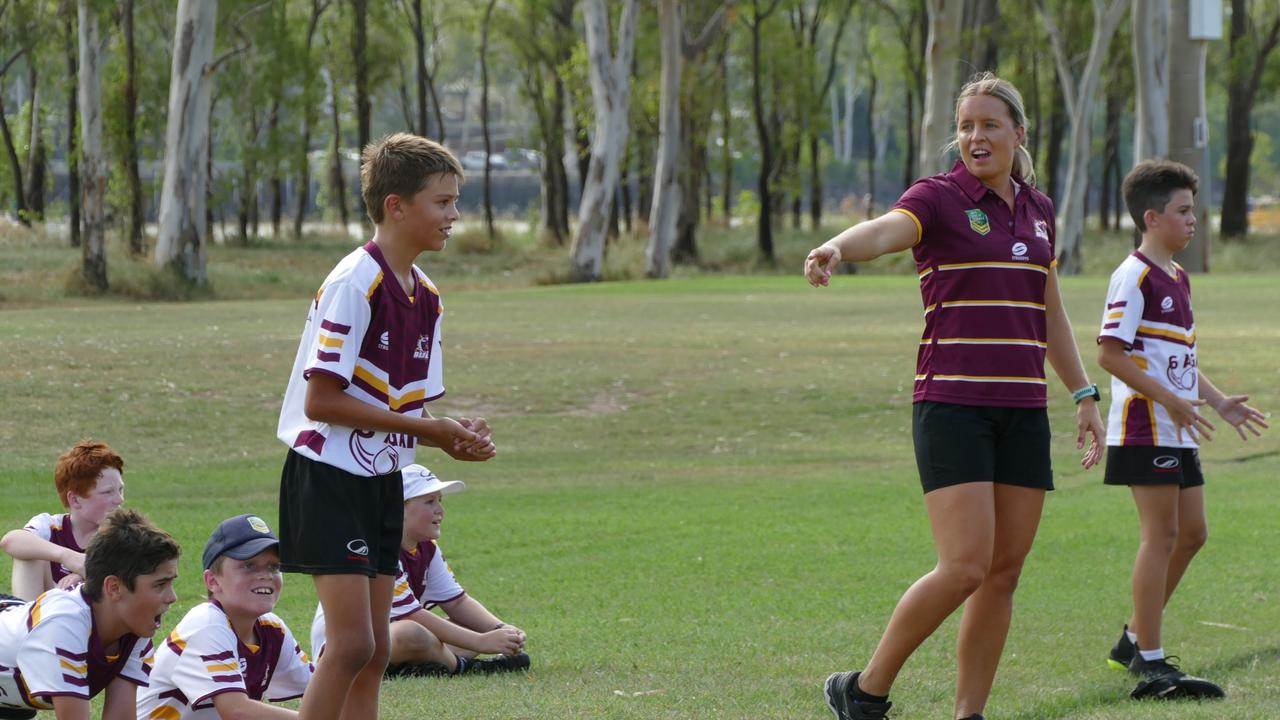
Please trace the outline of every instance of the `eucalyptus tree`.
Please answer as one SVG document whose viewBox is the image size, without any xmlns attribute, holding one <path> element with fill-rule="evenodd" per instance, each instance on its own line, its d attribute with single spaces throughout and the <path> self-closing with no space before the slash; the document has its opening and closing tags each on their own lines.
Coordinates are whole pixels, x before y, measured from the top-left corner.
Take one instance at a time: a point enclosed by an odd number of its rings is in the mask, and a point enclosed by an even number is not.
<svg viewBox="0 0 1280 720">
<path fill-rule="evenodd" d="M 1082 266 L 1080 243 L 1083 232 L 1085 200 L 1097 88 L 1111 39 L 1129 7 L 1129 0 L 1092 0 L 1093 20 L 1088 53 L 1082 66 L 1068 54 L 1065 35 L 1059 27 L 1055 9 L 1050 7 L 1049 0 L 1037 0 L 1037 7 L 1051 44 L 1071 126 L 1066 185 L 1057 220 L 1057 250 L 1060 273 L 1078 274 Z M 1064 12 L 1072 13 L 1076 7 L 1069 3 Z"/>
<path fill-rule="evenodd" d="M 592 97 L 595 114 L 594 133 L 591 143 L 591 158 L 579 205 L 578 226 L 570 251 L 569 277 L 575 281 L 598 281 L 602 278 L 604 251 L 611 202 L 619 180 L 621 153 L 627 142 L 630 101 L 630 70 L 633 57 L 638 0 L 625 0 L 619 13 L 616 33 L 611 44 L 609 28 L 610 17 L 603 0 L 584 0 L 583 7 Z"/>
<path fill-rule="evenodd" d="M 22 164 L 18 154 L 18 142 L 8 121 L 4 100 L 3 84 L 12 71 L 22 66 L 18 62 L 25 59 L 30 63 L 29 55 L 33 52 L 39 33 L 40 6 L 35 3 L 12 0 L 0 0 L 0 139 L 3 139 L 5 152 L 10 167 L 15 217 L 22 224 L 30 226 L 26 203 L 25 181 Z"/>
<path fill-rule="evenodd" d="M 103 142 L 101 77 L 103 57 L 98 10 L 92 0 L 78 0 L 79 52 L 79 106 L 82 114 L 81 129 L 81 162 L 83 195 L 84 233 L 82 248 L 82 277 L 87 286 L 100 292 L 108 289 L 107 265 L 105 241 L 106 206 L 105 202 L 107 173 Z"/>
<path fill-rule="evenodd" d="M 1224 238 L 1240 238 L 1248 233 L 1248 199 L 1250 180 L 1250 165 L 1255 139 L 1252 117 L 1253 107 L 1268 75 L 1268 58 L 1280 42 L 1280 8 L 1273 2 L 1250 2 L 1246 0 L 1231 0 L 1230 43 L 1226 136 L 1227 141 L 1225 186 L 1223 192 L 1221 215 L 1221 232 Z M 1274 88 L 1280 73 L 1273 68 L 1270 72 L 1270 87 Z"/>
</svg>

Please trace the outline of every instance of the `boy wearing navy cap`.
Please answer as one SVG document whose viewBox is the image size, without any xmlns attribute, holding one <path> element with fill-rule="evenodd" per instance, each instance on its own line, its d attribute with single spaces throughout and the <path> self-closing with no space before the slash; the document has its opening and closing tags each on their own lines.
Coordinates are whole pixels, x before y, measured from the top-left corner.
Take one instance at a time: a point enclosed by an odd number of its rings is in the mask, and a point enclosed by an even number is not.
<svg viewBox="0 0 1280 720">
<path fill-rule="evenodd" d="M 273 613 L 282 587 L 277 537 L 259 516 L 244 514 L 222 521 L 211 535 L 203 551 L 204 578 L 209 600 L 190 610 L 156 652 L 149 687 L 137 700 L 138 718 L 162 717 L 177 720 L 212 720 L 221 717 L 297 718 L 294 710 L 267 705 L 263 700 L 280 701 L 301 697 L 315 669 L 281 618 Z"/>
</svg>

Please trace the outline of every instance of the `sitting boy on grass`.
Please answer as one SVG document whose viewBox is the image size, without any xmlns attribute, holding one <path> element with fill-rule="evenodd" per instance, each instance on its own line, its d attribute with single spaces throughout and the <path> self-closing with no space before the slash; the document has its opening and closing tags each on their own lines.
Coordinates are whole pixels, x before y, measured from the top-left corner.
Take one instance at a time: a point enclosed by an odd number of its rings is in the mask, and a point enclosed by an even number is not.
<svg viewBox="0 0 1280 720">
<path fill-rule="evenodd" d="M 90 699 L 105 691 L 101 720 L 133 720 L 136 716 L 136 687 L 148 685 L 146 659 L 153 653 L 150 639 L 160 626 L 163 615 L 176 600 L 174 589 L 180 549 L 174 540 L 136 511 L 121 508 L 107 516 L 85 552 L 85 583 L 69 590 L 53 589 L 30 602 L 5 606 L 0 612 L 0 718 L 34 718 L 37 709 L 54 710 L 58 720 L 89 720 Z"/>
<path fill-rule="evenodd" d="M 386 676 L 416 675 L 441 676 L 469 673 L 491 673 L 527 669 L 530 663 L 529 656 L 523 652 L 526 636 L 519 628 L 504 623 L 464 590 L 457 582 L 437 545 L 443 515 L 442 495 L 465 489 L 461 481 L 441 481 L 424 466 L 413 464 L 403 468 L 404 523 L 391 617 L 391 656 Z M 325 628 L 323 608 L 318 607 L 312 630 L 312 650 L 319 653 L 324 644 Z M 430 611 L 438 606 L 446 613 L 447 619 Z M 497 653 L 497 657 L 482 660 L 477 655 Z"/>
<path fill-rule="evenodd" d="M 122 505 L 124 496 L 123 462 L 120 456 L 104 443 L 81 441 L 57 459 L 54 474 L 55 486 L 61 503 L 69 512 L 56 515 L 42 513 L 32 517 L 25 527 L 9 531 L 0 541 L 0 548 L 13 557 L 12 592 L 16 596 L 29 602 L 53 587 L 70 588 L 84 579 L 84 549 L 95 535 L 107 514 Z"/>
<path fill-rule="evenodd" d="M 266 704 L 263 700 L 281 701 L 301 697 L 315 670 L 283 621 L 273 612 L 282 588 L 277 539 L 263 520 L 253 515 L 239 515 L 223 521 L 213 532 L 203 551 L 204 578 L 209 600 L 191 609 L 156 651 L 149 686 L 138 699 L 137 717 L 173 720 L 214 720 L 218 718 L 298 718 L 296 711 Z"/>
</svg>

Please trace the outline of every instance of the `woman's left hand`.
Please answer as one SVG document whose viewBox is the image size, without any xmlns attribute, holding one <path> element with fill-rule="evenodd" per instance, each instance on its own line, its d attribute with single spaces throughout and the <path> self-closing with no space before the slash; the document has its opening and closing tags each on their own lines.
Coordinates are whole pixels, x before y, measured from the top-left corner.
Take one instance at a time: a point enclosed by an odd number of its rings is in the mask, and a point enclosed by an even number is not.
<svg viewBox="0 0 1280 720">
<path fill-rule="evenodd" d="M 1076 417 L 1077 421 L 1077 449 L 1085 449 L 1085 437 L 1088 432 L 1092 437 L 1088 448 L 1084 453 L 1081 460 L 1082 466 L 1087 469 L 1095 465 L 1101 460 L 1103 449 L 1105 445 L 1105 429 L 1095 400 L 1091 398 L 1086 398 L 1077 405 Z"/>
</svg>

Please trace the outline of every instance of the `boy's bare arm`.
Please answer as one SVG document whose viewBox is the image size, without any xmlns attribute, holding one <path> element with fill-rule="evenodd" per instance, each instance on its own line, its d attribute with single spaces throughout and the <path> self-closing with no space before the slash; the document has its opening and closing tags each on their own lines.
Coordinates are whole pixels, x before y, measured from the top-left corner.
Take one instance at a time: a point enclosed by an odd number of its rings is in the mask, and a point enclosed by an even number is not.
<svg viewBox="0 0 1280 720">
<path fill-rule="evenodd" d="M 52 699 L 56 720 L 90 720 L 90 704 L 88 700 L 80 698 L 65 696 L 56 696 Z M 103 720 L 121 720 L 119 713 L 114 717 L 108 715 L 104 705 Z M 136 706 L 131 706 L 132 715 L 127 717 L 131 718 L 136 717 Z"/>
<path fill-rule="evenodd" d="M 122 677 L 117 676 L 107 686 L 105 690 L 105 700 L 102 711 L 101 720 L 135 720 L 137 713 L 136 700 L 137 686 Z M 58 719 L 62 720 L 60 713 Z"/>
<path fill-rule="evenodd" d="M 1186 400 L 1173 393 L 1147 374 L 1125 354 L 1124 346 L 1119 340 L 1103 337 L 1099 344 L 1098 365 L 1142 395 L 1162 405 L 1169 414 L 1177 429 L 1179 440 L 1185 430 L 1194 441 L 1199 434 L 1208 440 L 1212 439 L 1210 432 L 1216 430 L 1215 426 L 1196 411 L 1196 407 L 1207 403 L 1204 399 Z"/>
<path fill-rule="evenodd" d="M 1242 440 L 1248 441 L 1244 430 L 1248 429 L 1254 436 L 1260 436 L 1260 430 L 1269 428 L 1266 418 L 1266 414 L 1246 404 L 1249 395 L 1227 395 L 1215 386 L 1202 371 L 1198 370 L 1199 396 L 1218 412 L 1220 416 L 1236 429 Z"/>
<path fill-rule="evenodd" d="M 213 697 L 213 703 L 219 717 L 223 720 L 294 720 L 298 719 L 298 713 L 293 710 L 250 699 L 247 694 L 239 692 L 224 692 Z"/>
<path fill-rule="evenodd" d="M 491 440 L 491 431 L 485 418 L 459 418 L 457 422 L 477 435 L 476 440 L 470 443 L 461 443 L 455 440 L 451 445 L 441 445 L 428 438 L 418 437 L 419 443 L 426 446 L 439 448 L 455 459 L 463 461 L 483 461 L 494 457 L 496 453 L 496 447 Z M 422 415 L 427 418 L 433 417 L 425 407 Z"/>
<path fill-rule="evenodd" d="M 453 620 L 444 618 L 424 609 L 412 614 L 409 619 L 421 625 L 446 644 L 480 653 L 500 653 L 513 654 L 520 651 L 524 642 L 524 633 L 517 628 L 503 625 L 496 621 L 484 630 L 478 630 L 467 627 Z"/>
<path fill-rule="evenodd" d="M 0 541 L 0 547 L 11 556 L 20 560 L 39 560 L 59 562 L 74 573 L 83 576 L 84 571 L 83 566 L 84 558 L 83 554 L 48 541 L 25 529 L 19 528 L 6 533 Z"/>
<path fill-rule="evenodd" d="M 447 418 L 417 417 L 394 412 L 367 404 L 345 393 L 341 383 L 336 377 L 323 373 L 315 373 L 307 382 L 304 412 L 312 421 L 362 429 L 407 434 L 426 439 L 434 446 L 454 447 L 456 442 L 468 447 L 477 441 L 477 435 L 457 422 Z"/>
</svg>

